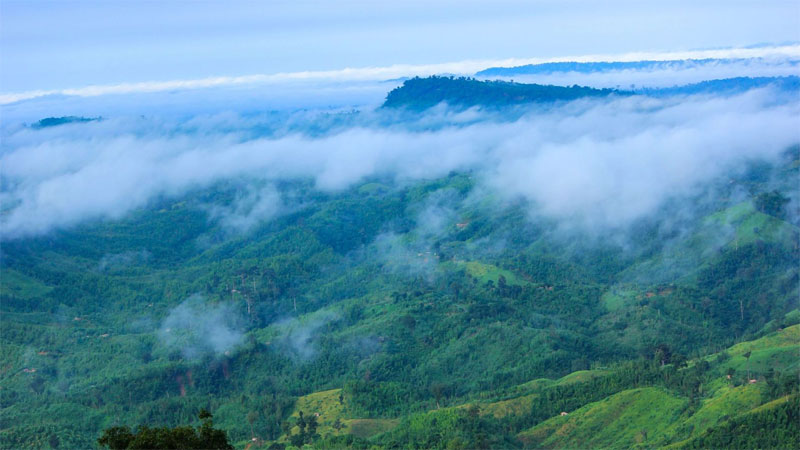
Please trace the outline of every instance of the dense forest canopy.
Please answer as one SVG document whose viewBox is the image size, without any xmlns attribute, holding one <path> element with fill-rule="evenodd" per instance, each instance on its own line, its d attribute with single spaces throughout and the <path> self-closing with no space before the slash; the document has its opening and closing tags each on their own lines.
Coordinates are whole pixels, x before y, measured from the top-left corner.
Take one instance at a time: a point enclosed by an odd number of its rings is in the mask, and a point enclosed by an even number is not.
<svg viewBox="0 0 800 450">
<path fill-rule="evenodd" d="M 522 104 L 564 102 L 584 98 L 633 95 L 634 89 L 626 90 L 605 88 L 601 89 L 575 85 L 569 86 L 559 86 L 496 80 L 480 80 L 472 78 L 431 76 L 426 78 L 417 77 L 404 81 L 403 85 L 393 90 L 389 93 L 383 106 L 390 108 L 406 108 L 414 110 L 422 110 L 444 103 L 454 107 L 471 107 L 475 106 L 499 108 Z M 785 76 L 783 77 L 742 77 L 706 81 L 680 86 L 656 88 L 639 88 L 635 93 L 658 97 L 710 93 L 731 95 L 758 88 L 771 87 L 779 90 L 788 96 L 796 97 L 800 91 L 800 76 Z"/>
<path fill-rule="evenodd" d="M 231 119 L 198 117 L 175 125 L 138 118 L 115 140 L 104 141 L 114 119 L 53 118 L 14 130 L 7 145 L 37 153 L 36 135 L 81 143 L 56 154 L 62 159 L 99 156 L 102 172 L 134 142 L 139 158 L 122 161 L 152 176 L 173 176 L 149 191 L 131 185 L 125 208 L 102 210 L 124 172 L 97 201 L 57 210 L 25 190 L 32 180 L 19 162 L 1 187 L 16 203 L 3 205 L 4 233 L 14 217 L 17 234 L 4 236 L 0 261 L 0 351 L 0 445 L 4 448 L 93 448 L 98 443 L 113 448 L 227 446 L 238 448 L 427 448 L 744 447 L 791 448 L 798 440 L 800 320 L 800 216 L 798 192 L 800 145 L 761 135 L 764 152 L 751 151 L 751 142 L 718 142 L 711 123 L 700 132 L 698 148 L 714 150 L 719 171 L 675 170 L 652 162 L 636 166 L 638 153 L 609 151 L 630 142 L 667 155 L 694 161 L 677 146 L 698 135 L 683 122 L 690 100 L 642 98 L 631 92 L 433 77 L 408 79 L 378 110 Z M 540 170 L 535 181 L 548 189 L 521 196 L 523 182 L 534 177 L 516 170 L 542 154 L 503 160 L 536 145 L 554 150 L 544 160 L 588 169 L 582 172 Z M 753 103 L 759 92 L 728 103 L 715 98 L 696 107 L 705 113 Z M 624 194 L 632 186 L 641 190 L 620 203 L 595 201 L 592 190 Z M 588 142 L 607 152 L 613 163 L 592 165 L 594 152 L 572 153 Z M 785 111 L 765 108 L 767 122 L 781 132 Z M 211 146 L 199 166 L 169 165 L 192 159 L 201 145 Z M 347 159 L 333 170 L 313 159 L 332 154 Z M 84 174 L 67 164 L 52 184 Z M 611 110 L 620 115 L 601 130 L 595 124 Z M 168 141 L 167 158 L 157 160 L 159 138 Z M 295 176 L 270 179 L 272 165 Z M 650 129 L 624 134 L 653 116 Z M 277 149 L 266 166 L 255 156 Z M 769 108 L 793 108 L 767 96 Z M 185 166 L 212 181 L 186 177 Z M 444 101 L 454 108 L 422 112 Z M 232 148 L 234 161 L 217 158 Z M 740 141 L 739 130 L 721 129 Z M 632 205 L 642 197 L 659 201 Z"/>
<path fill-rule="evenodd" d="M 573 100 L 586 97 L 600 97 L 615 94 L 625 96 L 625 92 L 612 89 L 597 89 L 579 86 L 566 87 L 497 81 L 482 81 L 465 77 L 448 77 L 432 76 L 425 78 L 417 77 L 404 81 L 403 85 L 389 93 L 383 106 L 392 108 L 401 107 L 416 109 L 425 109 L 444 102 L 452 106 L 472 106 L 477 105 L 498 107 L 535 102 L 542 103 Z"/>
</svg>

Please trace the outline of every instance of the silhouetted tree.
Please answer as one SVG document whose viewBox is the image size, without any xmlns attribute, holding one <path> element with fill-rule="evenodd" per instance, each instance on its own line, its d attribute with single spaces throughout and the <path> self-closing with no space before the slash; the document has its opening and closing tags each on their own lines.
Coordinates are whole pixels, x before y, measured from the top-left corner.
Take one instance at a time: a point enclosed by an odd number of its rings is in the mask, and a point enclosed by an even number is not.
<svg viewBox="0 0 800 450">
<path fill-rule="evenodd" d="M 189 426 L 181 426 L 173 428 L 162 427 L 152 428 L 142 425 L 134 434 L 128 426 L 118 427 L 112 427 L 104 430 L 103 434 L 97 441 L 100 446 L 116 450 L 174 449 L 233 450 L 233 446 L 229 443 L 225 431 L 213 428 L 212 415 L 203 408 L 198 415 L 202 422 L 196 430 Z"/>
</svg>

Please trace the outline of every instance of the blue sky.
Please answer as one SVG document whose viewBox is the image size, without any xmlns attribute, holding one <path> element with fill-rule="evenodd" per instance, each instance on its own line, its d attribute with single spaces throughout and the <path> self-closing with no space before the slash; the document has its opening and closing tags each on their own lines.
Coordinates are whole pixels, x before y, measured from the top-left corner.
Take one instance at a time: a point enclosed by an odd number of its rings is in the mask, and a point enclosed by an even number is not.
<svg viewBox="0 0 800 450">
<path fill-rule="evenodd" d="M 233 1 L 215 2 L 193 1 L 1 1 L 0 8 L 0 93 L 73 88 L 90 85 L 319 70 L 507 58 L 546 58 L 566 55 L 607 54 L 641 51 L 675 51 L 800 41 L 800 1 L 625 2 L 562 1 L 418 1 L 396 2 L 356 1 Z"/>
</svg>

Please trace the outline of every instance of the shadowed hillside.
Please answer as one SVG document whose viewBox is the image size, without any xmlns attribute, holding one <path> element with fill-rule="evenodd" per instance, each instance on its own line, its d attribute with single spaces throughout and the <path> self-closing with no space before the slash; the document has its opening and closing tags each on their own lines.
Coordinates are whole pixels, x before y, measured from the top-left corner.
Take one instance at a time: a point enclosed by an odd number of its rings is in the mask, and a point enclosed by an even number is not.
<svg viewBox="0 0 800 450">
<path fill-rule="evenodd" d="M 614 94 L 623 95 L 627 93 L 611 89 L 598 89 L 577 86 L 567 87 L 495 81 L 481 81 L 470 78 L 460 77 L 458 78 L 433 76 L 426 78 L 417 77 L 405 81 L 402 86 L 395 89 L 389 93 L 383 106 L 389 108 L 405 108 L 417 110 L 426 109 L 441 103 L 446 103 L 451 106 L 462 107 L 479 106 L 498 107 L 529 103 L 548 103 L 573 100 L 586 97 L 602 97 Z"/>
</svg>

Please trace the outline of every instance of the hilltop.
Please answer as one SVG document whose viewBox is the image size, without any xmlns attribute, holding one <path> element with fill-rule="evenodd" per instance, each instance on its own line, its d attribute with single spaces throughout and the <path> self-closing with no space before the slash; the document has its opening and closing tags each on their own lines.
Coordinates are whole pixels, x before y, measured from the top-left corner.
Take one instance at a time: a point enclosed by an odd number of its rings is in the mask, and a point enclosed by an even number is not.
<svg viewBox="0 0 800 450">
<path fill-rule="evenodd" d="M 404 81 L 403 85 L 389 92 L 382 107 L 389 108 L 405 108 L 417 110 L 427 109 L 443 102 L 456 107 L 467 107 L 477 105 L 496 107 L 529 103 L 548 103 L 573 100 L 586 97 L 603 97 L 615 94 L 625 96 L 625 92 L 612 89 L 598 89 L 577 86 L 565 87 L 548 85 L 528 84 L 500 81 L 484 81 L 463 77 L 446 77 L 432 76 L 425 78 L 417 77 Z"/>
<path fill-rule="evenodd" d="M 499 108 L 527 104 L 550 104 L 575 100 L 583 98 L 598 98 L 614 96 L 644 95 L 654 97 L 663 97 L 680 95 L 713 94 L 735 95 L 756 88 L 772 87 L 795 96 L 800 90 L 800 77 L 795 76 L 783 77 L 742 77 L 704 81 L 699 83 L 663 88 L 647 88 L 631 90 L 607 89 L 599 89 L 583 86 L 558 86 L 494 80 L 478 80 L 473 78 L 432 76 L 425 78 L 417 77 L 404 81 L 403 85 L 389 92 L 382 108 L 401 108 L 418 111 L 427 109 L 442 103 L 455 108 L 465 108 L 476 106 L 491 108 Z"/>
</svg>

